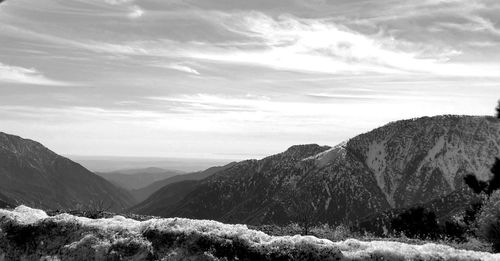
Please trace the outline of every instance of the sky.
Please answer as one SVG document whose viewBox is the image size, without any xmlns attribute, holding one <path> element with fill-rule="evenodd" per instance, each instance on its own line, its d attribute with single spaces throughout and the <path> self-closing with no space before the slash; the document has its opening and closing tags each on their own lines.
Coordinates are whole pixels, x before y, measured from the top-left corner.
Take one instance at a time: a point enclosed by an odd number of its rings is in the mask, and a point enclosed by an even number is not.
<svg viewBox="0 0 500 261">
<path fill-rule="evenodd" d="M 246 159 L 257 158 L 283 151 L 291 145 L 313 143 L 332 146 L 357 135 L 396 120 L 445 114 L 493 115 L 500 92 L 500 2 L 496 0 L 431 0 L 411 1 L 377 0 L 82 0 L 7 0 L 0 3 L 0 131 L 36 140 L 60 154 L 68 155 Z"/>
</svg>

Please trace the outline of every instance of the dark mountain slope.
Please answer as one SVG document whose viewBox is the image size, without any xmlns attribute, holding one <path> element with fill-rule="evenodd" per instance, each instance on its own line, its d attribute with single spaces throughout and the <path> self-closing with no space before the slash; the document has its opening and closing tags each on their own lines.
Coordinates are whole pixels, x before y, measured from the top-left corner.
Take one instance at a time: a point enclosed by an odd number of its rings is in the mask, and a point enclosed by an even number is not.
<svg viewBox="0 0 500 261">
<path fill-rule="evenodd" d="M 366 190 L 362 184 L 369 188 L 371 184 L 376 184 L 375 180 L 368 175 L 352 173 L 351 179 L 361 185 L 343 188 L 344 183 L 342 177 L 331 175 L 325 172 L 317 172 L 314 160 L 302 160 L 329 149 L 329 147 L 323 147 L 316 145 L 300 145 L 291 147 L 283 153 L 268 157 L 262 160 L 250 160 L 239 163 L 200 182 L 194 191 L 187 195 L 185 199 L 175 205 L 167 204 L 157 201 L 155 206 L 150 206 L 149 210 L 156 209 L 156 211 L 138 212 L 167 216 L 180 216 L 223 220 L 229 222 L 241 222 L 255 224 L 273 222 L 285 222 L 289 220 L 291 215 L 287 200 L 297 191 L 306 190 L 312 192 L 310 200 L 318 207 L 318 215 L 325 217 L 334 216 L 339 220 L 346 219 L 346 213 L 339 213 L 338 208 L 350 206 L 357 211 L 368 214 L 376 208 L 385 209 L 388 205 L 382 206 L 377 204 L 383 199 L 383 194 L 379 192 L 374 194 Z M 347 197 L 328 198 L 330 188 L 322 182 L 317 186 L 318 180 L 329 179 L 333 184 L 331 190 L 338 189 L 346 190 L 345 194 L 356 194 L 364 200 L 354 202 Z M 335 207 L 328 208 L 330 203 Z"/>
<path fill-rule="evenodd" d="M 140 189 L 130 191 L 137 201 L 137 202 L 141 202 L 145 200 L 154 193 L 163 187 L 170 184 L 183 181 L 190 180 L 201 180 L 210 176 L 219 171 L 223 170 L 232 166 L 237 163 L 232 162 L 223 166 L 212 167 L 202 171 L 187 174 L 177 175 L 169 178 L 163 179 L 153 183 L 150 185 Z"/>
<path fill-rule="evenodd" d="M 382 236 L 388 233 L 395 233 L 391 229 L 391 221 L 396 217 L 402 213 L 413 207 L 421 207 L 434 213 L 435 213 L 439 223 L 443 223 L 450 220 L 456 220 L 456 218 L 463 217 L 465 211 L 470 208 L 472 203 L 480 201 L 481 197 L 473 192 L 468 188 L 464 188 L 458 189 L 447 195 L 430 201 L 425 203 L 419 203 L 408 207 L 396 208 L 372 214 L 360 219 L 353 225 L 353 229 L 362 232 L 368 232 L 378 236 Z"/>
<path fill-rule="evenodd" d="M 159 190 L 154 193 L 144 201 L 135 206 L 128 210 L 129 212 L 136 213 L 140 213 L 144 215 L 162 215 L 163 208 L 168 208 L 176 204 L 180 201 L 187 195 L 190 193 L 198 186 L 199 182 L 198 180 L 185 180 L 166 185 Z"/>
<path fill-rule="evenodd" d="M 56 154 L 37 142 L 0 132 L 0 190 L 2 194 L 19 204 L 24 204 L 35 207 L 56 209 L 61 208 L 74 208 L 78 206 L 88 206 L 102 201 L 106 206 L 111 205 L 113 210 L 120 210 L 133 204 L 134 200 L 127 192 L 114 186 L 104 179 L 94 174 L 75 162 Z"/>
<path fill-rule="evenodd" d="M 207 219 L 214 219 L 230 221 L 237 221 L 251 223 L 258 223 L 268 218 L 264 215 L 250 215 L 255 211 L 263 212 L 268 215 L 272 215 L 271 209 L 277 209 L 277 215 L 284 211 L 280 204 L 282 199 L 279 195 L 288 189 L 282 184 L 299 183 L 299 179 L 307 173 L 307 166 L 302 167 L 297 164 L 301 159 L 317 154 L 330 148 L 316 145 L 301 145 L 291 147 L 285 152 L 259 160 L 250 160 L 241 162 L 202 181 L 199 186 L 182 201 L 172 208 L 162 213 L 167 216 L 174 215 Z"/>
<path fill-rule="evenodd" d="M 13 207 L 15 204 L 14 200 L 11 199 L 0 193 L 0 208 L 6 208 Z"/>
</svg>

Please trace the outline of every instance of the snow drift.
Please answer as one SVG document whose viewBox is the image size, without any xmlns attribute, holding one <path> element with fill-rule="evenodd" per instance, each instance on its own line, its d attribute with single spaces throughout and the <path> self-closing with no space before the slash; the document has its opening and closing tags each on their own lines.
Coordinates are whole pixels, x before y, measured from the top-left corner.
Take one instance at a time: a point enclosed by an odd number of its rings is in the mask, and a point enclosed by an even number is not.
<svg viewBox="0 0 500 261">
<path fill-rule="evenodd" d="M 335 242 L 310 236 L 294 236 L 274 237 L 258 231 L 248 229 L 245 225 L 230 225 L 208 220 L 193 220 L 181 218 L 153 219 L 142 222 L 118 216 L 106 219 L 91 219 L 64 214 L 50 217 L 43 211 L 22 206 L 12 210 L 0 210 L 0 260 L 159 260 L 500 260 L 500 255 L 455 249 L 447 246 L 434 244 L 416 245 L 382 241 L 364 242 L 353 239 L 339 242 Z"/>
</svg>

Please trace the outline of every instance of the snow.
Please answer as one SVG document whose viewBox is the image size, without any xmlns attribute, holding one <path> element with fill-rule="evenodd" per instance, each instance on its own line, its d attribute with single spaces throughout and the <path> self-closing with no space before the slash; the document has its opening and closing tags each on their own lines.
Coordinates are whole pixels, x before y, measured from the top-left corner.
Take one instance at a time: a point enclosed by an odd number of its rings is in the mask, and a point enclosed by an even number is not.
<svg viewBox="0 0 500 261">
<path fill-rule="evenodd" d="M 34 209 L 21 205 L 15 209 L 15 211 L 9 213 L 9 218 L 10 218 L 21 224 L 31 224 L 36 222 L 39 220 L 47 218 L 49 216 L 42 210 Z M 0 210 L 0 216 L 3 216 L 1 211 L 3 211 L 4 210 Z"/>
<path fill-rule="evenodd" d="M 396 205 L 394 199 L 394 195 L 396 188 L 394 185 L 395 181 L 391 180 L 391 175 L 387 175 L 386 171 L 387 165 L 386 158 L 387 154 L 385 149 L 386 147 L 386 141 L 382 141 L 380 142 L 374 142 L 370 144 L 368 149 L 366 162 L 367 166 L 371 169 L 375 176 L 375 178 L 379 187 L 384 194 L 388 203 L 394 208 Z M 389 184 L 386 183 L 389 182 Z"/>
<path fill-rule="evenodd" d="M 327 183 L 325 181 L 324 183 L 325 191 L 326 191 L 328 196 L 325 202 L 324 209 L 326 211 L 328 210 L 330 203 L 332 199 L 332 195 L 329 188 Z"/>
<path fill-rule="evenodd" d="M 326 166 L 340 157 L 341 158 L 345 157 L 346 153 L 346 149 L 345 148 L 347 144 L 347 141 L 344 141 L 339 144 L 331 148 L 320 153 L 304 159 L 302 161 L 314 160 L 316 164 L 316 166 L 321 168 Z"/>
<path fill-rule="evenodd" d="M 375 257 L 384 257 L 384 260 L 492 260 L 500 260 L 500 254 L 494 254 L 464 250 L 455 249 L 449 246 L 430 243 L 422 245 L 413 245 L 399 242 L 379 241 L 364 242 L 353 239 L 349 239 L 341 242 L 334 243 L 342 252 L 346 258 L 360 260 L 382 260 Z"/>
<path fill-rule="evenodd" d="M 83 260 L 87 259 L 102 260 L 113 259 L 142 260 L 146 259 L 157 260 L 271 260 L 277 258 L 288 260 L 458 260 L 500 260 L 500 255 L 455 249 L 447 246 L 434 244 L 416 245 L 395 242 L 379 241 L 365 242 L 354 239 L 336 242 L 309 236 L 270 236 L 262 232 L 248 229 L 245 225 L 230 225 L 208 220 L 194 220 L 182 218 L 153 219 L 140 222 L 120 216 L 106 219 L 91 219 L 64 214 L 48 217 L 43 211 L 22 206 L 12 210 L 0 210 L 0 260 L 21 259 L 34 260 Z M 27 234 L 27 229 L 33 230 L 30 237 L 23 237 L 21 242 L 12 231 L 21 231 Z"/>
</svg>

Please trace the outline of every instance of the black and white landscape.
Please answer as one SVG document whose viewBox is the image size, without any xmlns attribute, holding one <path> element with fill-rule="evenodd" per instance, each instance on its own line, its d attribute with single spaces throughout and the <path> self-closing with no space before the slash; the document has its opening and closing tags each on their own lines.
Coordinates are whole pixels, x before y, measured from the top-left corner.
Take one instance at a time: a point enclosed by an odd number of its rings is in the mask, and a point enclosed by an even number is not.
<svg viewBox="0 0 500 261">
<path fill-rule="evenodd" d="M 0 260 L 291 260 L 500 260 L 500 15 L 500 4 L 492 0 L 367 1 L 363 0 L 64 0 L 0 0 Z"/>
</svg>

